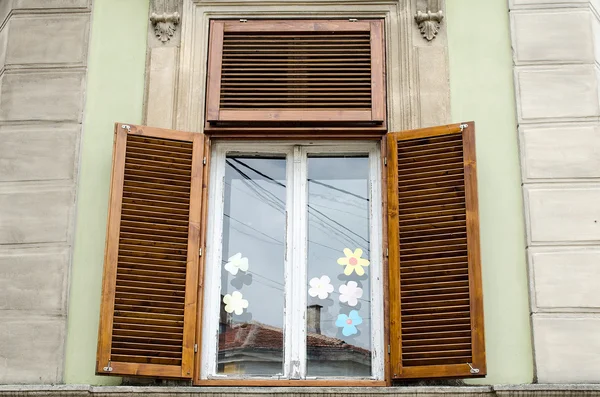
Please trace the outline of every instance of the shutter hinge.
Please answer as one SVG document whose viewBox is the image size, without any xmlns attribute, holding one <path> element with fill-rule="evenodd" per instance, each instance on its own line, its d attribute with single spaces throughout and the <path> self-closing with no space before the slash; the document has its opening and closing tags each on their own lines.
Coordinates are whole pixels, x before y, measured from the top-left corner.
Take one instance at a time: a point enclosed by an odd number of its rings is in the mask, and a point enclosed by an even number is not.
<svg viewBox="0 0 600 397">
<path fill-rule="evenodd" d="M 206 165 L 207 161 L 206 157 L 204 157 L 203 160 L 203 165 Z"/>
<path fill-rule="evenodd" d="M 349 18 L 349 22 L 358 22 L 358 19 L 354 18 Z"/>
<path fill-rule="evenodd" d="M 103 367 L 103 370 L 107 372 L 112 372 L 113 370 L 113 368 L 111 366 L 111 362 L 109 359 L 107 366 Z"/>
<path fill-rule="evenodd" d="M 202 256 L 202 248 L 199 248 L 199 256 Z"/>
<path fill-rule="evenodd" d="M 473 374 L 477 374 L 481 371 L 477 368 L 475 368 L 470 364 L 472 363 L 467 363 L 470 368 L 470 373 Z"/>
<path fill-rule="evenodd" d="M 198 351 L 198 344 L 194 344 L 194 353 L 197 353 Z"/>
<path fill-rule="evenodd" d="M 460 126 L 461 132 L 465 131 L 463 130 L 468 127 L 468 124 L 461 124 Z"/>
<path fill-rule="evenodd" d="M 387 157 L 388 156 L 384 157 L 384 166 L 387 166 Z"/>
<path fill-rule="evenodd" d="M 386 257 L 389 257 L 389 250 L 390 249 L 386 248 Z"/>
<path fill-rule="evenodd" d="M 388 348 L 387 351 L 388 349 L 388 354 L 391 354 L 391 347 L 388 343 Z"/>
<path fill-rule="evenodd" d="M 247 19 L 239 19 L 239 22 L 242 23 L 243 23 L 247 22 Z"/>
</svg>

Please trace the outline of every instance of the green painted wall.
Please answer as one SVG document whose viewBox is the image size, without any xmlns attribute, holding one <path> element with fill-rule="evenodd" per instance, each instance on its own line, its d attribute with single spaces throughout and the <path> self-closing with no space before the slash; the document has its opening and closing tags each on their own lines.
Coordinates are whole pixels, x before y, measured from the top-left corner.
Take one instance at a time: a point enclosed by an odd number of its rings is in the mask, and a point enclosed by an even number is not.
<svg viewBox="0 0 600 397">
<path fill-rule="evenodd" d="M 91 40 L 89 51 L 87 88 L 78 196 L 75 242 L 69 303 L 65 375 L 65 383 L 90 384 L 119 384 L 121 379 L 94 376 L 101 285 L 113 138 L 113 122 L 118 121 L 141 123 L 145 73 L 148 0 L 95 0 L 93 5 Z"/>
<path fill-rule="evenodd" d="M 499 384 L 532 382 L 533 366 L 529 319 L 524 227 L 516 128 L 509 26 L 506 0 L 447 0 L 447 24 L 449 43 L 452 116 L 454 121 L 476 120 L 477 126 L 477 144 L 485 308 L 488 378 L 469 382 Z M 120 378 L 96 377 L 94 373 L 104 245 L 114 121 L 140 123 L 142 117 L 148 0 L 96 0 L 94 4 L 87 93 L 77 215 L 77 222 L 69 307 L 65 382 L 83 384 L 116 384 Z"/>
<path fill-rule="evenodd" d="M 485 316 L 485 328 L 488 377 L 472 382 L 497 384 L 514 383 L 530 383 L 533 378 L 533 358 L 530 329 L 525 234 L 516 120 L 508 7 L 507 0 L 447 0 L 446 19 L 449 43 L 452 118 L 455 122 L 475 120 L 476 128 L 483 277 Z"/>
</svg>

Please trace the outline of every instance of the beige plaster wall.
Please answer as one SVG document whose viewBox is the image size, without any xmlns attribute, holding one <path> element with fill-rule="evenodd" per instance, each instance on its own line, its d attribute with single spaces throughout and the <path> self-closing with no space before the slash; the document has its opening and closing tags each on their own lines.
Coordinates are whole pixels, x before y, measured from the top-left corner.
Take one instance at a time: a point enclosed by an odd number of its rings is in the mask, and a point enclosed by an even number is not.
<svg viewBox="0 0 600 397">
<path fill-rule="evenodd" d="M 84 98 L 91 0 L 1 0 L 0 5 L 0 383 L 54 383 L 63 381 L 68 287 L 70 269 L 80 137 Z"/>
<path fill-rule="evenodd" d="M 553 0 L 511 0 L 510 4 L 515 82 L 519 127 L 523 189 L 526 211 L 531 311 L 537 380 L 542 383 L 600 383 L 600 287 L 600 168 L 600 13 L 600 0 L 557 1 Z"/>
</svg>

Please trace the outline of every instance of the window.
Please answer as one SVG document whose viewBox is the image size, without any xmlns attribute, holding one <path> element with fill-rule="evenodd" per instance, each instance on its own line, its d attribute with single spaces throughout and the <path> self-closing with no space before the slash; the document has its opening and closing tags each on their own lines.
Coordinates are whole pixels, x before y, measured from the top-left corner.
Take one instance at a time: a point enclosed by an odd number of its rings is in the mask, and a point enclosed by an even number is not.
<svg viewBox="0 0 600 397">
<path fill-rule="evenodd" d="M 345 20 L 212 21 L 207 86 L 206 126 L 203 134 L 116 123 L 115 140 L 96 372 L 100 374 L 189 379 L 196 385 L 390 385 L 392 380 L 485 376 L 485 362 L 474 125 L 470 123 L 399 132 L 386 132 L 383 72 L 383 22 Z"/>
<path fill-rule="evenodd" d="M 355 142 L 241 143 L 218 143 L 213 147 L 211 180 L 217 181 L 211 186 L 210 197 L 219 198 L 210 202 L 208 228 L 211 237 L 207 243 L 206 282 L 203 338 L 204 342 L 202 374 L 203 378 L 244 377 L 288 379 L 345 378 L 383 379 L 382 333 L 383 327 L 382 305 L 380 155 L 375 142 Z"/>
</svg>

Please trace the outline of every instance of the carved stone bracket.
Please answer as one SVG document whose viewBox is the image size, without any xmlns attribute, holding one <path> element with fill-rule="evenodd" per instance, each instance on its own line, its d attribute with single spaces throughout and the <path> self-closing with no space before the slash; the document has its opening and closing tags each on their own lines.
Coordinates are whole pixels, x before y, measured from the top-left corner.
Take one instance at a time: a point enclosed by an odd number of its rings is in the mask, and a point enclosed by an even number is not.
<svg viewBox="0 0 600 397">
<path fill-rule="evenodd" d="M 432 41 L 437 35 L 440 29 L 440 26 L 444 16 L 442 11 L 439 6 L 434 7 L 435 11 L 431 12 L 431 1 L 429 1 L 429 4 L 425 13 L 419 10 L 418 10 L 415 16 L 415 20 L 423 37 L 428 41 Z"/>
<path fill-rule="evenodd" d="M 154 26 L 154 31 L 157 38 L 163 43 L 168 42 L 174 34 L 176 30 L 176 25 L 180 24 L 180 15 L 177 11 L 173 13 L 164 13 L 160 14 L 152 13 L 150 17 L 150 21 Z"/>
<path fill-rule="evenodd" d="M 415 19 L 419 27 L 421 33 L 426 40 L 431 41 L 436 37 L 439 31 L 441 23 L 443 19 L 443 12 L 440 10 L 434 13 L 430 11 L 425 12 L 417 11 L 417 14 L 415 15 Z"/>
</svg>

